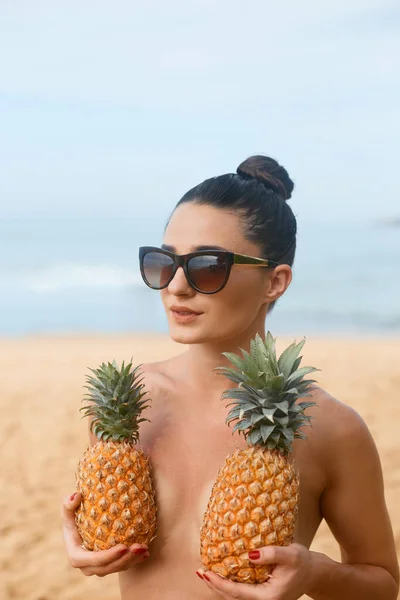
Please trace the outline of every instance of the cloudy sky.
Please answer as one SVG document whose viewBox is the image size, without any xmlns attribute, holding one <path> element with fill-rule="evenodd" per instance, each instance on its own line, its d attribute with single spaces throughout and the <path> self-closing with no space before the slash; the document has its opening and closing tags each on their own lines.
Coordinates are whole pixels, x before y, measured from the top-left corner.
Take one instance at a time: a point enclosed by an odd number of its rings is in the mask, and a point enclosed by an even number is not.
<svg viewBox="0 0 400 600">
<path fill-rule="evenodd" d="M 284 164 L 297 184 L 291 206 L 304 219 L 365 220 L 400 214 L 399 176 L 400 144 L 400 6 L 397 0 L 282 0 L 278 3 L 267 0 L 178 0 L 137 2 L 125 0 L 58 0 L 0 0 L 0 210 L 2 216 L 148 216 L 167 213 L 186 190 L 208 176 L 234 171 L 239 162 L 253 153 L 267 153 Z"/>
</svg>

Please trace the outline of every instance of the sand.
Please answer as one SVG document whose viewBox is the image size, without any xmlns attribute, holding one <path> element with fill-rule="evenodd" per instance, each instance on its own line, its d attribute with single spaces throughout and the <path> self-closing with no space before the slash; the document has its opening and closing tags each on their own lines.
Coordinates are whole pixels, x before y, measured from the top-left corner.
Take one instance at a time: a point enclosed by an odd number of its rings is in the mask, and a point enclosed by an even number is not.
<svg viewBox="0 0 400 600">
<path fill-rule="evenodd" d="M 69 566 L 64 550 L 60 527 L 59 514 L 61 498 L 74 490 L 74 471 L 79 456 L 86 444 L 86 422 L 80 419 L 79 412 L 87 366 L 96 366 L 102 361 L 115 357 L 118 361 L 132 357 L 139 362 L 158 360 L 181 352 L 182 348 L 163 336 L 33 337 L 0 341 L 1 387 L 0 409 L 1 462 L 0 475 L 0 600 L 119 600 L 117 576 L 102 578 L 87 578 Z M 317 375 L 320 384 L 336 397 L 352 406 L 363 416 L 371 430 L 380 452 L 385 480 L 387 502 L 396 536 L 397 549 L 400 549 L 400 464 L 399 437 L 400 407 L 400 339 L 375 340 L 369 339 L 308 339 L 305 349 L 305 363 L 318 365 L 323 371 Z M 335 559 L 339 558 L 337 546 L 326 526 L 321 526 L 313 547 Z M 281 339 L 278 348 L 289 341 Z"/>
</svg>

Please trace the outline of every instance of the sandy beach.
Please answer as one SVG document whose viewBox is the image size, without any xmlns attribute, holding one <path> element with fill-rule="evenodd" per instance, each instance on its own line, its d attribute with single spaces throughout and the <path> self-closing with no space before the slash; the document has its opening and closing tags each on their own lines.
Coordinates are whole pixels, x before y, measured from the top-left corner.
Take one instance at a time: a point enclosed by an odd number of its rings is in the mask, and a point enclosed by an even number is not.
<svg viewBox="0 0 400 600">
<path fill-rule="evenodd" d="M 0 477 L 1 492 L 0 499 L 0 600 L 119 600 L 117 576 L 102 579 L 87 578 L 69 566 L 63 546 L 59 519 L 60 503 L 63 496 L 74 491 L 74 473 L 77 460 L 87 443 L 86 422 L 80 418 L 79 410 L 88 366 L 95 367 L 102 361 L 134 358 L 136 363 L 157 360 L 182 352 L 182 347 L 161 336 L 138 335 L 100 336 L 33 337 L 0 340 L 1 380 L 1 406 L 0 434 L 2 442 Z M 387 502 L 395 532 L 397 545 L 400 551 L 400 462 L 399 439 L 400 405 L 400 339 L 347 339 L 309 338 L 305 346 L 304 363 L 319 366 L 318 382 L 334 396 L 355 408 L 368 424 L 378 447 L 384 472 Z M 338 560 L 339 554 L 335 540 L 323 524 L 312 547 Z M 278 350 L 283 348 L 292 339 L 278 339 Z"/>
</svg>

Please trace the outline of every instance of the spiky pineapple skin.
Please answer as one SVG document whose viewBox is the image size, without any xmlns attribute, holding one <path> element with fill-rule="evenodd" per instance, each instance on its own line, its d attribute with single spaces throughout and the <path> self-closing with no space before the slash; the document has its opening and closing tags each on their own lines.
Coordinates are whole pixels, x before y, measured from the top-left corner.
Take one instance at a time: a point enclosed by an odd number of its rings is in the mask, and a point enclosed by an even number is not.
<svg viewBox="0 0 400 600">
<path fill-rule="evenodd" d="M 150 464 L 144 452 L 128 442 L 100 441 L 84 452 L 79 461 L 76 473 L 77 490 L 82 494 L 82 501 L 75 514 L 76 523 L 85 549 L 95 551 L 108 549 L 120 543 L 130 545 L 134 543 L 149 544 L 156 535 L 157 521 L 157 514 L 154 489 L 152 481 Z"/>
<path fill-rule="evenodd" d="M 232 455 L 228 456 L 216 479 L 205 514 L 200 536 L 200 553 L 203 566 L 206 570 L 211 570 L 233 581 L 244 583 L 262 583 L 268 580 L 271 570 L 270 566 L 251 563 L 248 558 L 248 551 L 268 545 L 276 545 L 283 546 L 291 544 L 293 540 L 299 500 L 299 479 L 295 468 L 284 454 L 276 450 L 263 450 L 252 446 L 244 450 L 236 449 Z"/>
</svg>

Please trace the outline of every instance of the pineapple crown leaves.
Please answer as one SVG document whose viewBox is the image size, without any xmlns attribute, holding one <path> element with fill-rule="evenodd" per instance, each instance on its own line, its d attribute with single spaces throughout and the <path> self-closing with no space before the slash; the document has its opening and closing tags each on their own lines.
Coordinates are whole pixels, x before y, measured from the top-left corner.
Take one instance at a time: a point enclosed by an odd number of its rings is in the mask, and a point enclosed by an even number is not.
<svg viewBox="0 0 400 600">
<path fill-rule="evenodd" d="M 128 441 L 136 443 L 139 439 L 139 423 L 150 420 L 141 417 L 141 413 L 149 406 L 150 399 L 145 397 L 147 393 L 144 389 L 142 374 L 139 370 L 141 365 L 132 369 L 132 361 L 126 365 L 123 361 L 120 369 L 114 359 L 113 363 L 102 363 L 98 369 L 89 369 L 94 376 L 86 375 L 87 385 L 83 386 L 89 391 L 84 395 L 83 401 L 89 403 L 78 410 L 83 411 L 83 417 L 93 417 L 89 429 L 101 440 Z"/>
<path fill-rule="evenodd" d="M 306 409 L 317 404 L 312 401 L 298 402 L 299 398 L 310 397 L 309 390 L 315 379 L 304 379 L 305 376 L 319 370 L 313 367 L 299 367 L 302 359 L 299 355 L 305 343 L 305 339 L 298 343 L 293 343 L 284 350 L 278 360 L 276 354 L 275 340 L 269 331 L 264 341 L 258 334 L 250 343 L 250 354 L 241 348 L 242 357 L 230 352 L 222 353 L 235 367 L 217 367 L 216 371 L 238 384 L 236 388 L 228 389 L 223 392 L 221 399 L 231 399 L 230 410 L 226 421 L 229 426 L 234 421 L 233 430 L 244 435 L 249 445 L 256 445 L 270 449 L 278 449 L 285 453 L 290 453 L 295 438 L 307 439 L 299 429 L 305 425 L 311 425 L 311 417 L 305 414 Z"/>
</svg>

